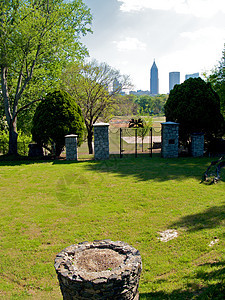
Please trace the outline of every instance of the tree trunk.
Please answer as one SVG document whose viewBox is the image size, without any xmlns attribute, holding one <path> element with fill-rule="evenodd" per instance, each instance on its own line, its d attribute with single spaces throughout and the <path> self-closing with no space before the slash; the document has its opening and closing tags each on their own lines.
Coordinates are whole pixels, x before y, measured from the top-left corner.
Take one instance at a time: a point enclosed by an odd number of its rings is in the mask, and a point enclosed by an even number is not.
<svg viewBox="0 0 225 300">
<path fill-rule="evenodd" d="M 11 155 L 15 155 L 19 154 L 17 152 L 17 141 L 18 133 L 16 131 L 16 125 L 14 122 L 13 124 L 9 126 L 9 150 L 8 154 Z"/>
<path fill-rule="evenodd" d="M 92 129 L 88 129 L 88 137 L 87 135 L 88 144 L 89 154 L 93 154 L 93 148 L 92 144 L 93 138 L 93 133 Z"/>
</svg>

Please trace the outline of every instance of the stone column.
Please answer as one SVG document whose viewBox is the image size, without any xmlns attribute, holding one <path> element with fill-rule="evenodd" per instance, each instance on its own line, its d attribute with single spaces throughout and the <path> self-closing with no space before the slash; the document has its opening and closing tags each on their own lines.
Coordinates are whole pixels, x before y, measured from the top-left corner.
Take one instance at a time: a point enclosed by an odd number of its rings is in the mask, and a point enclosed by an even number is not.
<svg viewBox="0 0 225 300">
<path fill-rule="evenodd" d="M 204 134 L 200 133 L 195 133 L 191 135 L 191 153 L 193 157 L 200 157 L 204 155 Z"/>
<path fill-rule="evenodd" d="M 107 123 L 98 123 L 94 124 L 94 156 L 96 160 L 102 160 L 109 159 L 109 137 L 108 130 L 109 124 Z"/>
<path fill-rule="evenodd" d="M 163 158 L 177 158 L 178 156 L 178 152 L 179 132 L 179 123 L 169 122 L 163 122 L 165 123 L 161 123 L 162 127 L 162 147 L 161 154 Z"/>
<path fill-rule="evenodd" d="M 70 135 L 66 135 L 65 138 L 66 154 L 66 160 L 77 160 L 77 135 L 72 134 Z"/>
</svg>

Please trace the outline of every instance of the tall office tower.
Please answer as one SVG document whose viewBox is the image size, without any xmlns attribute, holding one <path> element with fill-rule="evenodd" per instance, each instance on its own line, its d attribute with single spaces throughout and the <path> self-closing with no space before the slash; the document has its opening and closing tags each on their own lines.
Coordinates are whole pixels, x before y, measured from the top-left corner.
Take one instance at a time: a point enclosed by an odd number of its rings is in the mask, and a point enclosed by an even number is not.
<svg viewBox="0 0 225 300">
<path fill-rule="evenodd" d="M 190 78 L 198 78 L 199 77 L 199 73 L 194 73 L 192 74 L 186 74 L 185 76 L 185 80 L 189 79 Z"/>
<path fill-rule="evenodd" d="M 155 61 L 155 59 L 151 68 L 150 75 L 150 93 L 151 95 L 155 95 L 159 94 L 159 86 L 158 73 L 158 69 L 156 65 Z"/>
<path fill-rule="evenodd" d="M 170 72 L 169 75 L 169 91 L 171 91 L 176 84 L 180 84 L 180 72 Z"/>
</svg>

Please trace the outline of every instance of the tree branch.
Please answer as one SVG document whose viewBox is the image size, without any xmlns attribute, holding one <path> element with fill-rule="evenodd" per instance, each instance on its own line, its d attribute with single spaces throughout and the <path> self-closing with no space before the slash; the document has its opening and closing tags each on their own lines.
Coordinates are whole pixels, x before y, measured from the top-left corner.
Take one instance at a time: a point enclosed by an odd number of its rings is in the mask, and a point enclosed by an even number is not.
<svg viewBox="0 0 225 300">
<path fill-rule="evenodd" d="M 13 122 L 15 120 L 19 112 L 20 112 L 28 108 L 30 107 L 28 106 L 30 106 L 36 102 L 44 100 L 42 98 L 40 99 L 34 100 L 25 105 L 18 110 L 13 118 Z"/>
</svg>

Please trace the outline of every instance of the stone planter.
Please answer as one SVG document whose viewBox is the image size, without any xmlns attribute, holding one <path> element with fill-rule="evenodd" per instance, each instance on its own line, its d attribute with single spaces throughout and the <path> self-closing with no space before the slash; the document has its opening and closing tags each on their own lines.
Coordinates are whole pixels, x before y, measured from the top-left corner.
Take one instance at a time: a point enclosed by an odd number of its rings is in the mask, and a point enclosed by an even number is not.
<svg viewBox="0 0 225 300">
<path fill-rule="evenodd" d="M 138 288 L 139 280 L 142 268 L 140 252 L 126 243 L 120 241 L 114 242 L 110 240 L 101 240 L 103 241 L 85 242 L 70 246 L 61 251 L 56 257 L 55 262 L 55 268 L 64 300 L 87 299 L 111 299 L 115 300 L 130 299 L 139 299 Z"/>
</svg>

